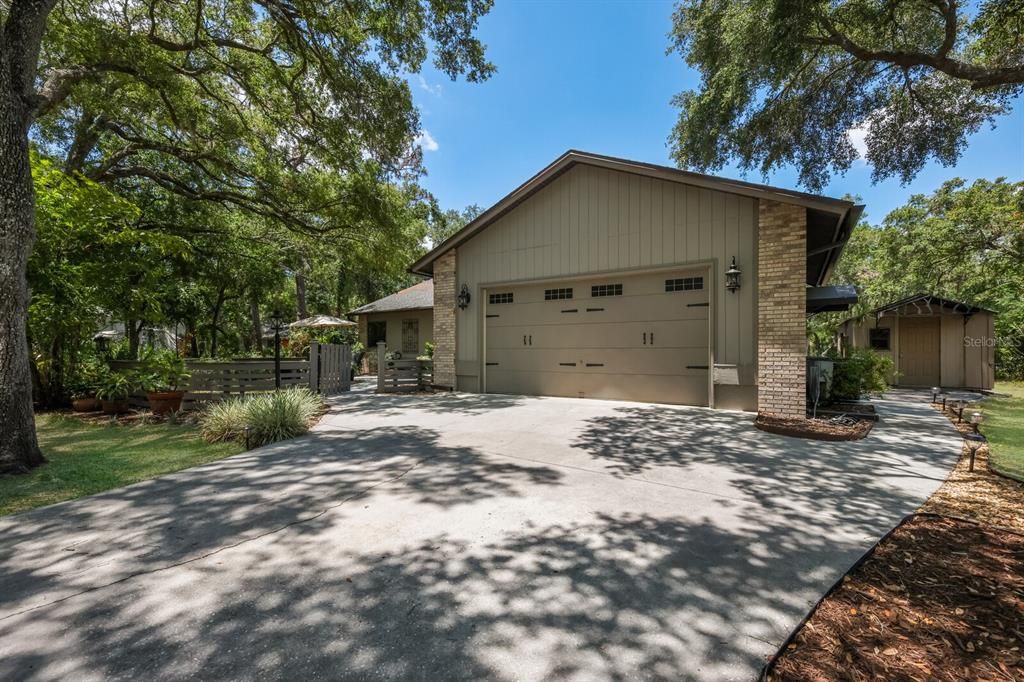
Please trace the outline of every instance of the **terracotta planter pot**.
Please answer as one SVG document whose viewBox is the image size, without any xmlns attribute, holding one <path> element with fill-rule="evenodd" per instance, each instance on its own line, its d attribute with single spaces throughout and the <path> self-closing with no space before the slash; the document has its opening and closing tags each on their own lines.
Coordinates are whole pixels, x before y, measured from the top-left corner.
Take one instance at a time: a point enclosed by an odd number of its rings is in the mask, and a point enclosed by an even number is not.
<svg viewBox="0 0 1024 682">
<path fill-rule="evenodd" d="M 130 411 L 130 405 L 128 399 L 123 399 L 121 400 L 101 400 L 100 402 L 102 411 L 107 414 L 122 414 Z"/>
<path fill-rule="evenodd" d="M 147 398 L 152 412 L 157 415 L 162 415 L 178 411 L 180 408 L 184 395 L 184 391 L 170 391 L 166 392 L 147 392 Z"/>
<path fill-rule="evenodd" d="M 76 412 L 89 412 L 98 411 L 100 408 L 100 401 L 94 397 L 90 397 L 88 398 L 80 398 L 72 400 L 72 409 Z"/>
</svg>

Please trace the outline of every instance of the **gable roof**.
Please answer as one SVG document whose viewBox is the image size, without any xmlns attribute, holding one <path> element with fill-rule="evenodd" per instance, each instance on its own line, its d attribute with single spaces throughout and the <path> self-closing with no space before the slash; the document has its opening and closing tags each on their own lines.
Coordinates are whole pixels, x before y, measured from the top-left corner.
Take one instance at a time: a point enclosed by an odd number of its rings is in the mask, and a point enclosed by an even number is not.
<svg viewBox="0 0 1024 682">
<path fill-rule="evenodd" d="M 928 294 L 918 294 L 893 302 L 872 310 L 871 314 L 878 316 L 895 309 L 910 305 L 918 309 L 918 313 L 931 314 L 935 308 L 961 314 L 972 314 L 980 312 L 987 312 L 992 313 L 993 311 L 966 303 L 951 300 Z"/>
<path fill-rule="evenodd" d="M 429 279 L 395 293 L 367 304 L 348 313 L 352 315 L 423 309 L 433 309 L 433 280 Z"/>
<path fill-rule="evenodd" d="M 444 253 L 468 240 L 576 165 L 583 164 L 750 197 L 800 205 L 808 208 L 808 284 L 823 285 L 865 207 L 848 201 L 759 184 L 707 175 L 665 166 L 574 150 L 569 150 L 414 263 L 408 270 L 413 273 L 432 277 L 434 261 Z"/>
</svg>

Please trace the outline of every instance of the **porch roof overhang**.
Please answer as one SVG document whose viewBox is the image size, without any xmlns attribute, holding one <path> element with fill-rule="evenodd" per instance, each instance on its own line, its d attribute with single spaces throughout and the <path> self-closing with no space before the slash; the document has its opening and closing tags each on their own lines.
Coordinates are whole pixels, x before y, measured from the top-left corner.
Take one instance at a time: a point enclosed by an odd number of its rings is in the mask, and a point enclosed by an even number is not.
<svg viewBox="0 0 1024 682">
<path fill-rule="evenodd" d="M 808 287 L 806 295 L 806 314 L 813 314 L 823 312 L 833 312 L 849 310 L 858 300 L 858 295 L 855 287 L 848 285 L 836 285 L 832 286 Z"/>
</svg>

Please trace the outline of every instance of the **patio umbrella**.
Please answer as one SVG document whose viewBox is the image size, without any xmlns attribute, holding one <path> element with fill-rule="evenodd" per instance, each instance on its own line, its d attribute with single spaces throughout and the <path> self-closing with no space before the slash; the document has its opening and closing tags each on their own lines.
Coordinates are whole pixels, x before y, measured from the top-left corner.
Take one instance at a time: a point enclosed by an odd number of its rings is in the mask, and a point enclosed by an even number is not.
<svg viewBox="0 0 1024 682">
<path fill-rule="evenodd" d="M 315 315 L 290 323 L 289 327 L 293 329 L 306 328 L 340 328 L 357 326 L 357 323 L 347 320 L 327 315 Z"/>
</svg>

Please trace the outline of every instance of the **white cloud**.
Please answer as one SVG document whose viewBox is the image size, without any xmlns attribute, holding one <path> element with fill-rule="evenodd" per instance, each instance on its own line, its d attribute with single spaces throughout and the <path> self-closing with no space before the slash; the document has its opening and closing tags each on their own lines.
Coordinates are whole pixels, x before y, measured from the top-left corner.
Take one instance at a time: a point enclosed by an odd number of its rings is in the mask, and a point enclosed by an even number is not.
<svg viewBox="0 0 1024 682">
<path fill-rule="evenodd" d="M 442 88 L 441 84 L 432 85 L 426 81 L 426 79 L 421 75 L 417 73 L 418 84 L 421 89 L 435 96 L 440 97 L 442 93 Z"/>
<path fill-rule="evenodd" d="M 868 131 L 865 123 L 858 126 L 847 130 L 847 136 L 851 144 L 855 149 L 860 157 L 859 160 L 863 163 L 866 159 L 867 150 L 866 137 Z"/>
<path fill-rule="evenodd" d="M 434 138 L 428 130 L 424 129 L 417 136 L 414 141 L 414 143 L 420 146 L 424 151 L 431 152 L 437 151 L 439 148 L 439 144 Z"/>
</svg>

